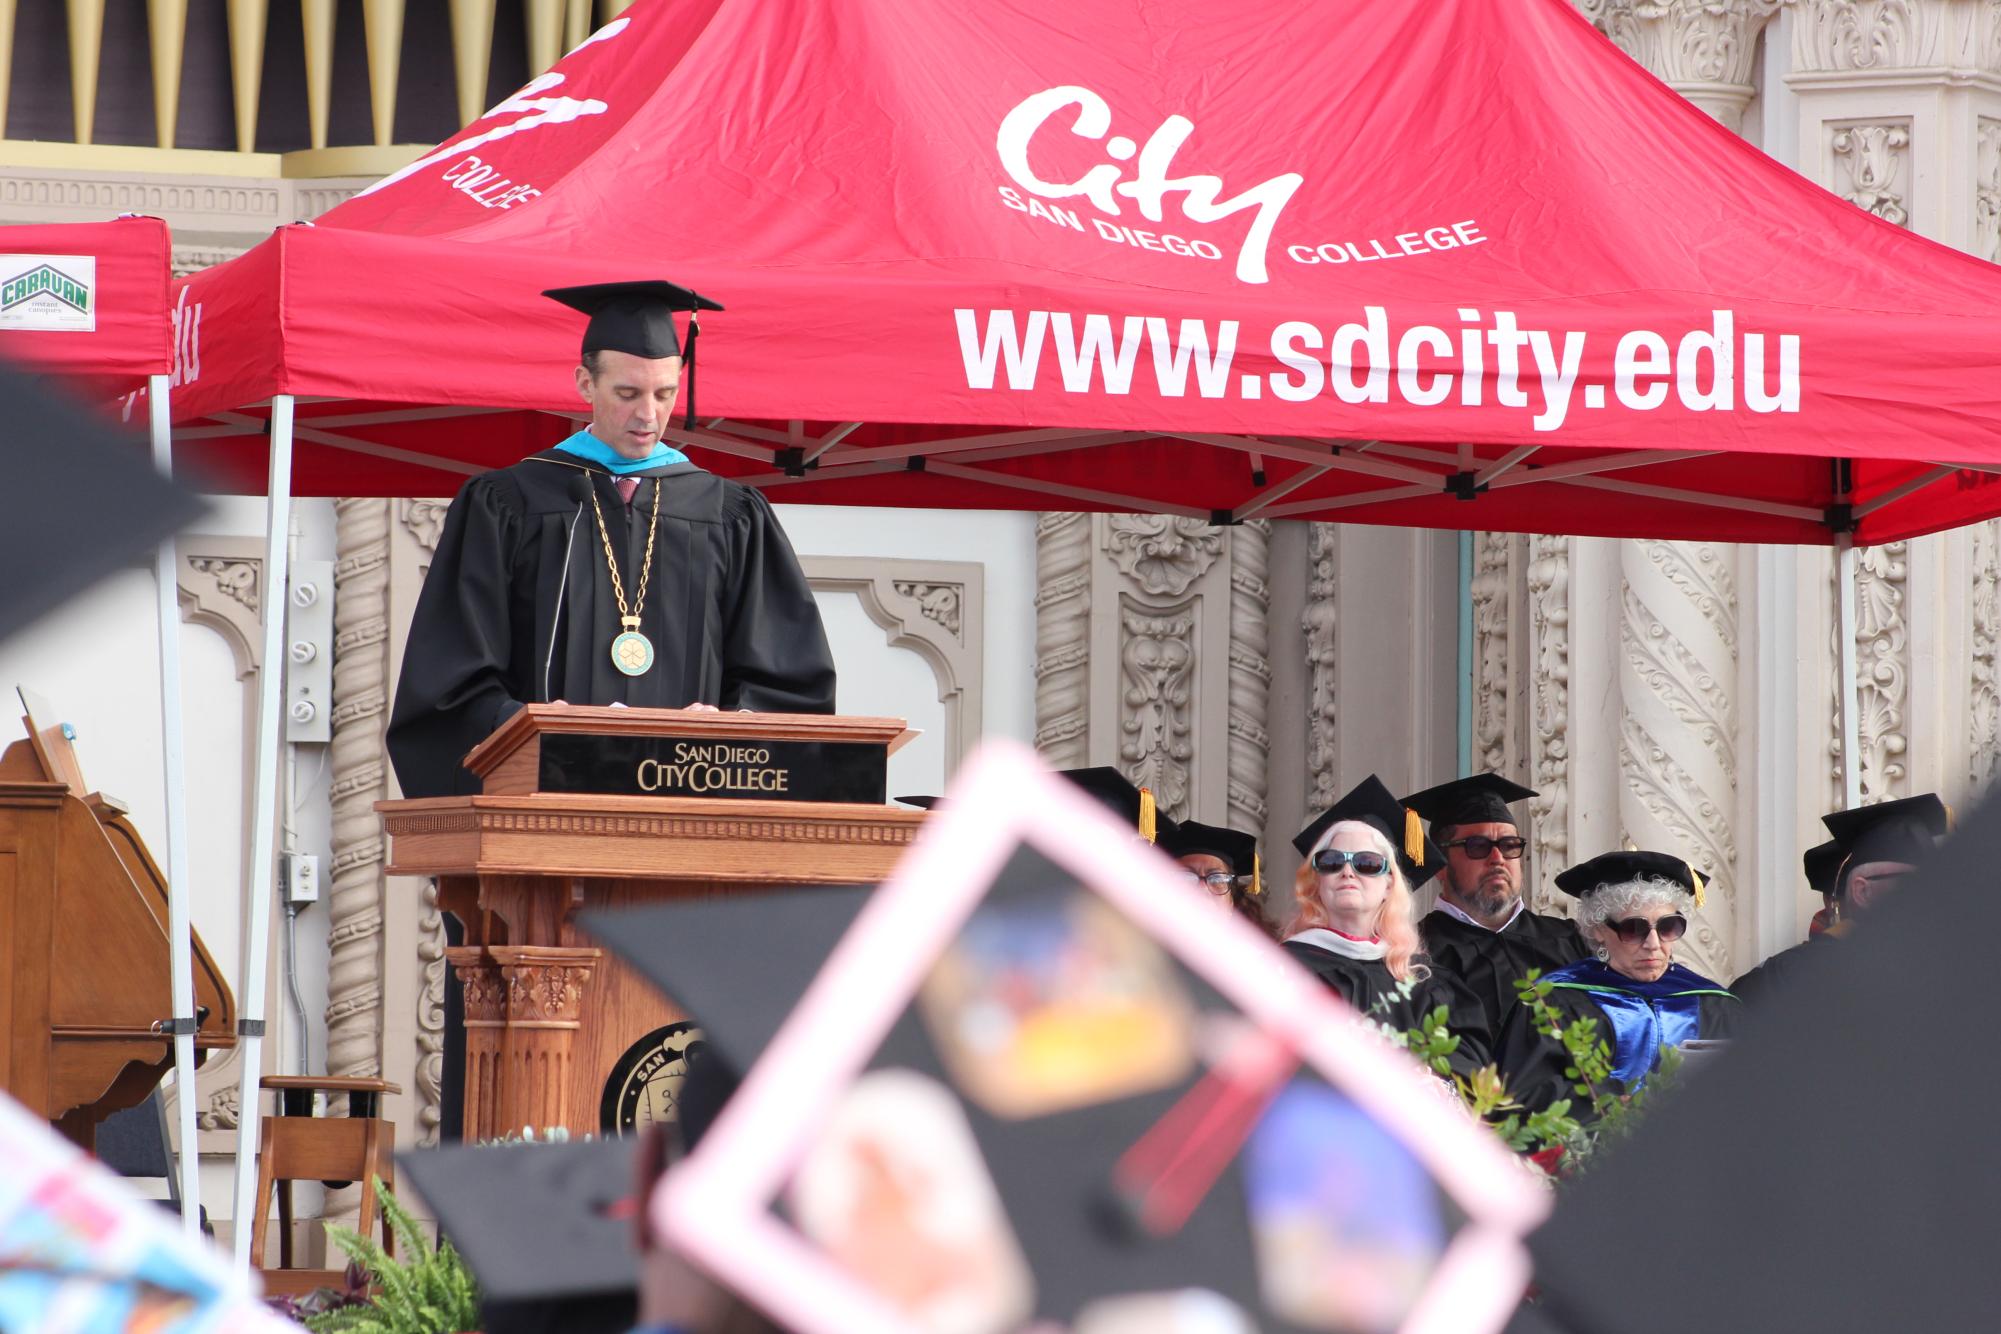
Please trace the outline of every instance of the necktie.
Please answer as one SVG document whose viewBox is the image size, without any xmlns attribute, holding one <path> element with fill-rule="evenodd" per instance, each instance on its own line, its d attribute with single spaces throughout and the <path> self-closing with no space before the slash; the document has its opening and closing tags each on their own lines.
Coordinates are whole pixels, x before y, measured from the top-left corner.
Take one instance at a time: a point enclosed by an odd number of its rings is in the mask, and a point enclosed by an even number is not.
<svg viewBox="0 0 2001 1334">
<path fill-rule="evenodd" d="M 614 480 L 614 484 L 624 504 L 629 507 L 640 484 L 640 479 L 633 477 L 619 477 Z"/>
</svg>

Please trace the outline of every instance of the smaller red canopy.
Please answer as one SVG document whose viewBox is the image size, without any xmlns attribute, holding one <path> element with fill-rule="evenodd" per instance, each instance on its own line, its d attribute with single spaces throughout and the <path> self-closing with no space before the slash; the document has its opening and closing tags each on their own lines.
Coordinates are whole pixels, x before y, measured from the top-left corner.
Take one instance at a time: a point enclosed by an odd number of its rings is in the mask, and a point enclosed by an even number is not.
<svg viewBox="0 0 2001 1334">
<path fill-rule="evenodd" d="M 170 238 L 167 223 L 154 217 L 126 216 L 109 222 L 0 226 L 0 357 L 37 373 L 61 376 L 76 383 L 86 397 L 109 397 L 143 387 L 148 377 L 172 372 L 173 323 L 170 317 Z"/>
</svg>

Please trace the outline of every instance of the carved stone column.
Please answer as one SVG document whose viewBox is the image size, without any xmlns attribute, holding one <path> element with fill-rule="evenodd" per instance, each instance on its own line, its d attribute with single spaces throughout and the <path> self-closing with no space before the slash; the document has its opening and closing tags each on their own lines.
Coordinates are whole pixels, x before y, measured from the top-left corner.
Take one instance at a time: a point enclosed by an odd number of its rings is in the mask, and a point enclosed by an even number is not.
<svg viewBox="0 0 2001 1334">
<path fill-rule="evenodd" d="M 1780 0 L 1574 0 L 1578 8 L 1625 51 L 1700 108 L 1734 132 L 1740 131 L 1744 111 L 1756 93 L 1753 77 L 1758 34 L 1779 8 Z"/>
<path fill-rule="evenodd" d="M 1165 814 L 1261 830 L 1269 792 L 1268 526 L 1260 522 L 1225 528 L 1189 517 L 1137 514 L 1084 515 L 1050 513 L 1038 520 L 1037 746 L 1053 766 L 1111 764 L 1153 792 Z"/>
<path fill-rule="evenodd" d="M 333 860 L 329 901 L 328 1074 L 339 1076 L 379 1076 L 382 1071 L 382 1021 L 383 841 L 374 803 L 387 794 L 382 736 L 388 708 L 387 654 L 388 504 L 378 498 L 336 500 L 336 529 L 332 738 L 330 750 Z"/>
<path fill-rule="evenodd" d="M 1620 825 L 1637 846 L 1686 857 L 1709 880 L 1708 894 L 1677 957 L 1708 977 L 1732 977 L 1729 943 L 1738 854 L 1735 833 L 1738 732 L 1737 686 L 1738 600 L 1734 548 L 1712 543 L 1629 542 L 1622 544 L 1618 679 L 1621 700 L 1620 767 Z"/>
<path fill-rule="evenodd" d="M 1559 893 L 1554 889 L 1554 876 L 1571 863 L 1570 833 L 1569 766 L 1571 613 L 1570 600 L 1571 539 L 1559 536 L 1538 535 L 1530 537 L 1526 578 L 1528 625 L 1531 638 L 1532 709 L 1529 784 L 1540 793 L 1530 804 L 1533 880 L 1527 891 L 1534 906 L 1547 912 L 1558 906 Z"/>
<path fill-rule="evenodd" d="M 1967 782 L 1974 791 L 1983 789 L 2001 774 L 2001 519 L 1976 525 L 1971 532 L 1971 591 L 1969 717 L 1971 746 L 1968 758 Z"/>
<path fill-rule="evenodd" d="M 1317 523 L 1310 525 L 1308 552 L 1310 571 L 1306 604 L 1302 614 L 1308 673 L 1307 812 L 1318 813 L 1342 796 L 1334 735 L 1338 719 L 1338 570 L 1336 530 L 1333 524 Z"/>
</svg>

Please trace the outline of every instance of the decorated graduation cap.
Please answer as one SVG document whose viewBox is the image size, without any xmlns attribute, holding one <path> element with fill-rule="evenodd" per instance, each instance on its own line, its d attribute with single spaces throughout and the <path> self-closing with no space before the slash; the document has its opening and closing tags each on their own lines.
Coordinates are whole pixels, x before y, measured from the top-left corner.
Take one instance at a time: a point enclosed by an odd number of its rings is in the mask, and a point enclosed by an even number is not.
<svg viewBox="0 0 2001 1334">
<path fill-rule="evenodd" d="M 1261 867 L 1256 836 L 1231 829 L 1192 821 L 1165 821 L 1158 832 L 1157 846 L 1174 858 L 1203 854 L 1215 857 L 1227 864 L 1235 875 L 1252 877 L 1249 893 L 1254 897 L 1262 894 Z"/>
<path fill-rule="evenodd" d="M 1295 1329 L 1351 1327 L 1362 1302 L 1370 1328 L 1387 1329 L 1441 1308 L 1468 1334 L 1499 1329 L 1527 1276 L 1519 1239 L 1549 1205 L 1493 1136 L 1440 1100 L 1417 1064 L 1341 1016 L 1340 1002 L 1246 923 L 1227 917 L 1101 818 L 1021 746 L 991 741 L 966 761 L 936 816 L 880 889 L 819 889 L 583 915 L 584 930 L 626 957 L 709 1029 L 711 1055 L 743 1070 L 742 1082 L 692 1152 L 652 1193 L 649 1220 L 693 1263 L 799 1334 L 1022 1329 Z M 1328 1285 L 1319 1277 L 1335 1264 L 1358 1266 L 1354 1280 Z"/>
<path fill-rule="evenodd" d="M 1331 825 L 1346 821 L 1358 821 L 1376 829 L 1390 842 L 1411 889 L 1415 890 L 1443 869 L 1444 854 L 1424 833 L 1418 812 L 1401 803 L 1373 773 L 1311 822 L 1292 841 L 1302 856 L 1310 857 Z"/>
<path fill-rule="evenodd" d="M 636 1140 L 613 1137 L 588 1141 L 448 1147 L 398 1154 L 398 1167 L 439 1219 L 441 1231 L 462 1256 L 479 1284 L 485 1330 L 540 1328 L 613 1332 L 631 1328 L 639 1263 L 633 1243 L 638 1206 L 634 1180 Z"/>
<path fill-rule="evenodd" d="M 1447 782 L 1405 797 L 1402 803 L 1428 821 L 1434 835 L 1442 828 L 1472 824 L 1501 823 L 1519 827 L 1510 804 L 1537 796 L 1536 791 L 1491 773 L 1482 773 Z"/>
<path fill-rule="evenodd" d="M 1706 887 L 1704 877 L 1683 859 L 1664 853 L 1640 850 L 1622 850 L 1603 854 L 1560 872 L 1555 878 L 1556 887 L 1580 899 L 1605 887 L 1643 879 L 1661 879 L 1679 886 L 1693 894 L 1697 908 L 1703 906 Z"/>
<path fill-rule="evenodd" d="M 1832 892 L 1840 897 L 1845 891 L 1846 868 L 1872 862 L 1922 863 L 1935 848 L 1937 839 L 1950 831 L 1950 812 L 1934 793 L 1915 797 L 1879 803 L 1828 814 L 1822 820 L 1842 854 Z"/>
<path fill-rule="evenodd" d="M 1802 857 L 1803 871 L 1810 889 L 1824 895 L 1836 894 L 1839 868 L 1844 855 L 1838 842 L 1829 840 L 1807 850 Z"/>
<path fill-rule="evenodd" d="M 1159 818 L 1153 793 L 1148 789 L 1136 786 L 1119 770 L 1109 765 L 1058 771 L 1061 775 L 1083 789 L 1119 818 L 1132 825 L 1143 839 L 1153 843 L 1157 839 Z"/>
<path fill-rule="evenodd" d="M 682 356 L 687 377 L 685 429 L 694 429 L 696 349 L 700 311 L 723 311 L 723 305 L 674 283 L 657 279 L 592 284 L 545 290 L 542 294 L 590 317 L 582 341 L 581 353 L 586 356 L 597 351 L 614 351 L 648 359 Z M 685 352 L 674 323 L 674 313 L 690 313 Z"/>
</svg>

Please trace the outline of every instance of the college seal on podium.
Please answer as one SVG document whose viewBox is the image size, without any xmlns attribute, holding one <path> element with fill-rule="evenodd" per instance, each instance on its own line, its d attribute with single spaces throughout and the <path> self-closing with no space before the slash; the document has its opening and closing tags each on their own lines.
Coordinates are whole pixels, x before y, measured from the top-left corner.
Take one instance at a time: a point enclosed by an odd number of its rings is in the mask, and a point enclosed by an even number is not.
<svg viewBox="0 0 2001 1334">
<path fill-rule="evenodd" d="M 633 1044 L 616 1060 L 604 1086 L 600 1107 L 600 1126 L 605 1133 L 626 1133 L 654 1123 L 678 1120 L 680 1089 L 691 1050 L 698 1047 L 704 1038 L 700 1029 L 690 1022 L 678 1022 L 659 1027 Z"/>
</svg>

